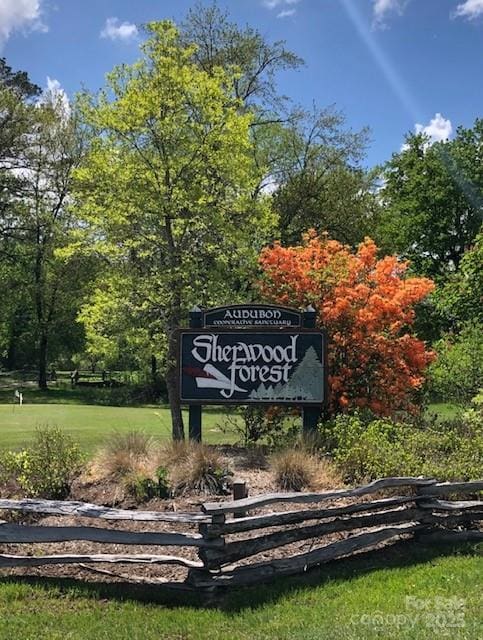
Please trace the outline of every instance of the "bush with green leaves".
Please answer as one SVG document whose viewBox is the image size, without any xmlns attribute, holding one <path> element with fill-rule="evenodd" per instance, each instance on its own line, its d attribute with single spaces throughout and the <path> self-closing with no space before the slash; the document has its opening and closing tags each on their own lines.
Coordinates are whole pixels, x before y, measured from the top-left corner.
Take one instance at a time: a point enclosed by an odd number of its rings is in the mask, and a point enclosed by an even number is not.
<svg viewBox="0 0 483 640">
<path fill-rule="evenodd" d="M 464 480 L 477 479 L 483 477 L 483 413 L 480 405 L 461 413 L 455 420 L 439 423 L 433 422 L 414 424 L 393 421 L 388 418 L 374 419 L 358 414 L 337 416 L 333 421 L 322 426 L 322 432 L 334 461 L 346 480 L 350 482 L 362 482 L 386 476 L 426 476 L 444 480 Z"/>
<path fill-rule="evenodd" d="M 465 325 L 459 334 L 448 334 L 434 345 L 438 358 L 428 367 L 429 385 L 430 392 L 436 397 L 445 401 L 452 400 L 457 402 L 468 401 L 475 395 L 483 384 L 483 330 L 480 323 L 470 323 Z"/>
<path fill-rule="evenodd" d="M 80 473 L 84 461 L 84 457 L 79 447 L 70 436 L 58 427 L 39 427 L 36 431 L 34 440 L 31 446 L 18 452 L 7 452 L 0 458 L 0 478 L 4 484 L 11 478 L 15 481 L 26 496 L 53 499 L 64 499 L 68 496 L 73 479 Z"/>
<path fill-rule="evenodd" d="M 136 502 L 141 503 L 156 497 L 165 498 L 169 497 L 170 491 L 168 481 L 168 471 L 163 467 L 159 467 L 156 471 L 156 480 L 142 472 L 133 472 L 124 477 L 123 482 L 126 493 L 136 500 Z"/>
<path fill-rule="evenodd" d="M 293 430 L 292 424 L 294 416 L 286 408 L 280 407 L 274 407 L 252 406 L 249 405 L 238 408 L 231 412 L 227 413 L 225 417 L 226 425 L 222 425 L 222 430 L 232 433 L 237 433 L 239 437 L 238 443 L 246 447 L 257 445 L 261 443 L 268 445 L 271 448 L 278 448 L 282 439 L 285 443 L 288 434 Z"/>
</svg>

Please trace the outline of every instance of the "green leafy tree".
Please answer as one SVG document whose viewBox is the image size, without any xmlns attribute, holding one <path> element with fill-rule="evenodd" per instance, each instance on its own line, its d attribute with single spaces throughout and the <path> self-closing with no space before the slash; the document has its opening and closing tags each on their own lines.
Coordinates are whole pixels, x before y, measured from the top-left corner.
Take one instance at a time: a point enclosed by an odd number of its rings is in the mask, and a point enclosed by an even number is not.
<svg viewBox="0 0 483 640">
<path fill-rule="evenodd" d="M 458 333 L 447 333 L 434 345 L 438 358 L 429 366 L 429 387 L 432 393 L 440 400 L 446 401 L 467 402 L 483 387 L 483 333 L 480 322 L 466 322 Z"/>
<path fill-rule="evenodd" d="M 354 246 L 371 232 L 378 208 L 374 185 L 375 176 L 365 171 L 360 164 L 364 154 L 368 132 L 364 129 L 356 134 L 344 129 L 345 117 L 333 108 L 315 109 L 311 112 L 302 110 L 293 112 L 291 118 L 279 131 L 279 135 L 267 145 L 271 150 L 271 177 L 274 189 L 273 206 L 279 217 L 281 241 L 285 244 L 295 244 L 310 227 L 320 232 L 329 232 L 332 237 Z"/>
<path fill-rule="evenodd" d="M 29 143 L 18 146 L 7 163 L 6 171 L 14 176 L 15 190 L 11 191 L 8 205 L 4 207 L 1 218 L 2 235 L 1 242 L 2 252 L 13 266 L 8 270 L 15 303 L 11 308 L 10 321 L 12 328 L 6 362 L 13 363 L 12 347 L 18 338 L 19 316 L 27 321 L 30 344 L 34 346 L 34 355 L 38 370 L 38 381 L 40 389 L 47 389 L 49 354 L 54 340 L 62 334 L 65 341 L 70 333 L 66 328 L 74 326 L 85 263 L 81 264 L 77 256 L 65 261 L 57 252 L 68 244 L 77 223 L 73 210 L 68 206 L 72 172 L 82 156 L 82 142 L 76 123 L 63 96 L 59 93 L 47 92 L 30 109 L 29 126 L 24 135 Z M 57 342 L 58 352 L 64 346 Z"/>
<path fill-rule="evenodd" d="M 483 142 L 483 119 L 477 119 L 472 129 L 459 127 L 453 140 L 431 144 L 425 134 L 409 135 L 404 150 L 395 154 L 385 167 L 383 173 L 384 186 L 380 193 L 384 208 L 384 215 L 376 236 L 385 251 L 390 252 L 396 251 L 402 256 L 410 259 L 414 270 L 418 273 L 443 279 L 450 273 L 457 269 L 466 250 L 472 245 L 481 225 L 483 210 L 483 165 L 481 161 L 481 150 Z"/>
<path fill-rule="evenodd" d="M 40 89 L 30 81 L 26 73 L 21 71 L 14 72 L 4 58 L 0 58 L 0 287 L 4 293 L 3 302 L 0 308 L 0 353 L 9 368 L 15 366 L 17 353 L 20 347 L 19 340 L 27 322 L 28 314 L 22 294 L 22 285 L 24 274 L 18 262 L 18 247 L 14 231 L 6 221 L 18 196 L 21 179 L 12 169 L 16 168 L 16 158 L 28 147 L 29 141 L 28 136 L 32 129 L 34 114 L 33 100 L 39 95 Z"/>
<path fill-rule="evenodd" d="M 476 238 L 474 245 L 466 251 L 461 260 L 458 270 L 450 276 L 437 293 L 436 298 L 436 307 L 446 319 L 450 325 L 454 327 L 466 322 L 483 323 L 483 232 L 480 232 Z"/>
<path fill-rule="evenodd" d="M 242 27 L 230 21 L 227 13 L 218 7 L 216 3 L 207 6 L 197 3 L 194 8 L 190 9 L 185 20 L 180 27 L 181 40 L 186 46 L 197 45 L 192 54 L 193 61 L 203 70 L 210 74 L 216 73 L 220 67 L 231 73 L 232 90 L 235 96 L 245 108 L 249 108 L 259 115 L 254 122 L 260 124 L 274 109 L 278 109 L 285 100 L 276 91 L 275 77 L 278 72 L 298 68 L 303 64 L 303 60 L 285 47 L 285 41 L 268 42 L 260 32 L 249 26 Z"/>
<path fill-rule="evenodd" d="M 86 125 L 92 132 L 90 149 L 83 167 L 77 171 L 77 195 L 84 219 L 89 223 L 91 234 L 89 243 L 105 256 L 115 277 L 121 278 L 127 286 L 126 305 L 142 320 L 145 333 L 154 346 L 167 338 L 166 359 L 166 379 L 172 415 L 174 439 L 184 438 L 184 430 L 177 392 L 176 357 L 177 353 L 176 330 L 186 318 L 188 310 L 196 303 L 206 304 L 226 298 L 235 278 L 242 282 L 265 238 L 263 230 L 270 218 L 265 208 L 251 198 L 253 186 L 258 179 L 252 158 L 249 134 L 250 115 L 241 113 L 239 100 L 233 92 L 234 76 L 218 67 L 208 73 L 193 61 L 196 47 L 184 45 L 175 26 L 168 21 L 147 25 L 149 39 L 141 46 L 143 57 L 133 65 L 117 67 L 108 75 L 108 87 L 96 97 L 83 95 L 80 107 Z M 124 278 L 127 269 L 133 277 Z"/>
</svg>

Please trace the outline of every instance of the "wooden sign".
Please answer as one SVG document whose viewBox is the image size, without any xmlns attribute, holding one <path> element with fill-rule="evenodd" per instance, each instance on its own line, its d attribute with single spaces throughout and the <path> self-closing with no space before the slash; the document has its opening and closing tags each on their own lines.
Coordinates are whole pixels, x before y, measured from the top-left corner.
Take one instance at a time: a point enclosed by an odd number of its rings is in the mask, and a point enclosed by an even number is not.
<svg viewBox="0 0 483 640">
<path fill-rule="evenodd" d="M 321 405 L 325 402 L 327 369 L 326 362 L 326 337 L 323 331 L 307 329 L 269 329 L 219 330 L 179 330 L 179 382 L 181 402 L 200 404 L 266 404 Z"/>
</svg>

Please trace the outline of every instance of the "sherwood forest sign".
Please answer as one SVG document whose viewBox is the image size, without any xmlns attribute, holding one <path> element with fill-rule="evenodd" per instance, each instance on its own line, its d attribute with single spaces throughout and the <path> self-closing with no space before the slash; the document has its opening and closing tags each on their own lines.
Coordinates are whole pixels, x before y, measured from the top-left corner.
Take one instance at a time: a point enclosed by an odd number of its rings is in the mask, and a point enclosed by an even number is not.
<svg viewBox="0 0 483 640">
<path fill-rule="evenodd" d="M 227 330 L 182 331 L 180 338 L 180 394 L 182 402 L 187 402 L 219 404 L 228 402 L 242 404 L 322 404 L 324 400 L 324 365 L 325 343 L 323 332 L 308 330 L 258 330 L 248 329 L 243 331 Z"/>
<path fill-rule="evenodd" d="M 320 406 L 325 403 L 327 370 L 326 363 L 327 346 L 325 332 L 312 328 L 301 328 L 303 324 L 310 325 L 305 314 L 293 309 L 268 305 L 236 305 L 199 312 L 199 328 L 179 331 L 179 389 L 181 402 L 189 404 L 268 404 Z M 315 320 L 315 313 L 312 309 L 307 315 Z"/>
</svg>

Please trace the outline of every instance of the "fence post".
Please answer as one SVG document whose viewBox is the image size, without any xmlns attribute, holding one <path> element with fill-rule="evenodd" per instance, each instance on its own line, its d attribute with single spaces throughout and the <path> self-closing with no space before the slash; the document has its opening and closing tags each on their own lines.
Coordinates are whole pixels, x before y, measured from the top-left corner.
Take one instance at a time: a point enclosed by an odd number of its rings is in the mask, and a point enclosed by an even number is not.
<svg viewBox="0 0 483 640">
<path fill-rule="evenodd" d="M 233 491 L 233 499 L 236 501 L 248 497 L 248 491 L 247 486 L 245 481 L 239 480 L 234 480 L 232 485 Z M 234 518 L 238 518 L 246 516 L 246 511 L 234 511 Z"/>
</svg>

